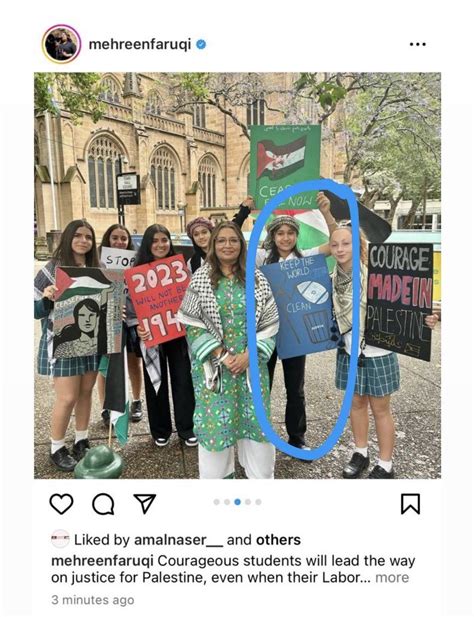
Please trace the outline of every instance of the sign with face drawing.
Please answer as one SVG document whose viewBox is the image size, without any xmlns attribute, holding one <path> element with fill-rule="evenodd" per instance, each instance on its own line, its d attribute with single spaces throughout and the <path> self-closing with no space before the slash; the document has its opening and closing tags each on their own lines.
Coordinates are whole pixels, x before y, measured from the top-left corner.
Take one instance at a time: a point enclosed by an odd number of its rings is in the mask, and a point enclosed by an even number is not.
<svg viewBox="0 0 474 617">
<path fill-rule="evenodd" d="M 277 337 L 277 348 L 278 356 L 283 359 L 333 349 L 337 346 L 339 335 L 332 313 L 332 287 L 325 257 L 321 255 L 315 255 L 262 266 L 262 271 L 270 283 L 278 308 L 280 320 L 280 327 Z"/>
<path fill-rule="evenodd" d="M 58 289 L 55 300 L 53 322 L 53 357 L 58 358 L 80 357 L 97 354 L 117 353 L 121 351 L 122 323 L 122 316 L 124 297 L 124 280 L 123 271 L 111 270 L 106 271 L 96 268 L 57 267 L 55 284 Z"/>
</svg>

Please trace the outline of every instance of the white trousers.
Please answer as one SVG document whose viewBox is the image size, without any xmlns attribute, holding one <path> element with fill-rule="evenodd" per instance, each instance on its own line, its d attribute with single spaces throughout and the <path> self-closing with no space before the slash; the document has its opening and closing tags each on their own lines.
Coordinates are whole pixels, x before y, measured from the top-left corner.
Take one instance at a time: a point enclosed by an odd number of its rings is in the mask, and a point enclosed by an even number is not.
<svg viewBox="0 0 474 617">
<path fill-rule="evenodd" d="M 275 447 L 269 442 L 258 442 L 248 439 L 237 440 L 238 458 L 239 462 L 245 470 L 247 478 L 252 479 L 274 479 L 275 454 Z M 199 461 L 199 469 L 200 479 L 222 479 L 227 477 L 234 473 L 235 469 L 234 458 L 234 446 L 229 447 L 222 451 L 216 452 L 210 451 L 199 445 L 198 449 Z"/>
</svg>

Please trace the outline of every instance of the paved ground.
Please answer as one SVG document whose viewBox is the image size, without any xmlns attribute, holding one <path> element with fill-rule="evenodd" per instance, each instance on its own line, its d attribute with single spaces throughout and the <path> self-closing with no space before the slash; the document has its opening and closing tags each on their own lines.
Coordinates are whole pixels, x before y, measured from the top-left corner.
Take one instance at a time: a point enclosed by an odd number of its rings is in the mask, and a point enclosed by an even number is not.
<svg viewBox="0 0 474 617">
<path fill-rule="evenodd" d="M 399 355 L 401 371 L 401 390 L 392 397 L 392 407 L 396 425 L 395 469 L 398 478 L 439 478 L 441 473 L 441 392 L 440 329 L 439 323 L 433 334 L 432 362 L 428 363 Z M 140 423 L 130 425 L 129 443 L 121 451 L 125 464 L 123 478 L 198 478 L 197 449 L 185 447 L 174 433 L 168 448 L 156 448 L 149 434 L 148 423 L 145 417 Z M 331 430 L 340 410 L 342 395 L 334 388 L 335 352 L 308 355 L 306 373 L 306 390 L 308 425 L 306 441 L 312 448 L 323 442 Z M 303 478 L 307 479 L 340 478 L 344 462 L 350 457 L 352 445 L 350 430 L 347 426 L 337 446 L 323 459 L 309 463 L 277 453 L 276 478 Z M 35 478 L 63 478 L 72 476 L 58 471 L 49 463 L 49 419 L 54 397 L 52 379 L 35 375 Z M 278 362 L 272 396 L 273 425 L 285 439 L 284 418 L 285 396 L 281 366 Z M 107 431 L 101 422 L 99 403 L 95 391 L 89 436 L 93 446 L 107 442 Z M 374 428 L 371 420 L 369 450 L 371 458 L 375 459 L 377 452 Z M 35 348 L 37 349 L 40 332 L 39 322 L 35 323 Z M 69 428 L 66 442 L 72 442 L 74 432 Z M 245 477 L 237 464 L 238 477 Z M 114 439 L 114 447 L 120 448 Z"/>
</svg>

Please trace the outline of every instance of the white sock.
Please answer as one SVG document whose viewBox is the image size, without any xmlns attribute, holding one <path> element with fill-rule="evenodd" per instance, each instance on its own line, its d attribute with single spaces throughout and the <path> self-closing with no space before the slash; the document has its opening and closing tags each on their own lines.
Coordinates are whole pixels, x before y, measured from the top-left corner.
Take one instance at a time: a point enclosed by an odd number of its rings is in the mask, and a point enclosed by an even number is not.
<svg viewBox="0 0 474 617">
<path fill-rule="evenodd" d="M 87 439 L 88 435 L 88 430 L 80 431 L 76 430 L 75 433 L 75 443 L 78 443 L 80 440 Z"/>
<path fill-rule="evenodd" d="M 359 447 L 355 447 L 354 453 L 355 452 L 359 453 L 365 457 L 369 456 L 368 455 L 368 446 L 367 446 L 363 448 Z"/>
<path fill-rule="evenodd" d="M 55 440 L 51 439 L 51 454 L 53 454 L 59 450 L 64 446 L 65 446 L 65 438 L 64 438 L 60 440 Z"/>
<path fill-rule="evenodd" d="M 379 458 L 377 464 L 381 467 L 388 473 L 390 473 L 392 469 L 392 460 L 386 461 L 384 461 Z"/>
</svg>

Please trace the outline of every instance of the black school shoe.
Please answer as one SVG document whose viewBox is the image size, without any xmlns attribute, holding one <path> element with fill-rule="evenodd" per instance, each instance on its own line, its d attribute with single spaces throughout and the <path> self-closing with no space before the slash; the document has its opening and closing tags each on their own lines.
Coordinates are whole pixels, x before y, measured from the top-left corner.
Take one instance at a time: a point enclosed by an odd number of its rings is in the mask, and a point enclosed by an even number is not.
<svg viewBox="0 0 474 617">
<path fill-rule="evenodd" d="M 138 422 L 142 419 L 143 413 L 142 408 L 142 404 L 141 400 L 136 400 L 131 403 L 130 414 L 130 418 L 132 422 Z"/>
<path fill-rule="evenodd" d="M 62 471 L 66 471 L 68 472 L 73 471 L 78 461 L 71 456 L 66 446 L 64 446 L 58 450 L 54 453 L 50 454 L 50 459 L 55 466 Z"/>
<path fill-rule="evenodd" d="M 350 479 L 355 479 L 359 478 L 364 470 L 368 468 L 370 460 L 369 456 L 365 457 L 359 452 L 354 452 L 351 459 L 348 464 L 344 467 L 343 472 L 343 478 Z"/>
<path fill-rule="evenodd" d="M 75 459 L 79 461 L 84 457 L 87 451 L 91 447 L 88 439 L 82 439 L 73 445 L 72 449 L 72 453 Z"/>
<path fill-rule="evenodd" d="M 368 477 L 370 479 L 393 479 L 395 476 L 393 468 L 393 466 L 391 472 L 388 472 L 380 466 L 379 465 L 375 465 L 375 466 L 370 473 Z"/>
<path fill-rule="evenodd" d="M 110 424 L 110 411 L 107 409 L 103 409 L 101 413 L 101 415 L 104 426 L 108 429 Z"/>
</svg>

